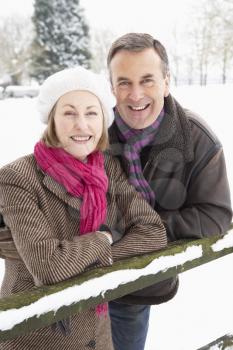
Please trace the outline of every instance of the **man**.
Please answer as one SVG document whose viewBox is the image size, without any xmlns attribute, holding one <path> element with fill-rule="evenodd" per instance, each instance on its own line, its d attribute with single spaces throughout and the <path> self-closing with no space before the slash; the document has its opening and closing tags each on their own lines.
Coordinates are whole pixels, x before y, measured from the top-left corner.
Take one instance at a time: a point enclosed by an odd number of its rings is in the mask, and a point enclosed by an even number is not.
<svg viewBox="0 0 233 350">
<path fill-rule="evenodd" d="M 119 158 L 130 181 L 142 195 L 160 215 L 167 230 L 168 240 L 173 241 L 185 238 L 193 239 L 223 233 L 228 229 L 232 217 L 229 188 L 222 146 L 218 139 L 204 122 L 192 112 L 183 108 L 169 93 L 170 78 L 168 57 L 165 49 L 161 43 L 148 34 L 134 33 L 129 33 L 117 39 L 111 46 L 108 57 L 108 65 L 113 93 L 116 99 L 116 106 L 114 110 L 115 119 L 109 130 L 111 152 Z M 112 323 L 112 331 L 115 350 L 143 350 L 148 329 L 150 308 L 149 304 L 157 304 L 170 300 L 175 294 L 178 287 L 178 278 L 171 278 L 153 286 L 137 292 L 110 303 L 110 312 Z"/>
</svg>

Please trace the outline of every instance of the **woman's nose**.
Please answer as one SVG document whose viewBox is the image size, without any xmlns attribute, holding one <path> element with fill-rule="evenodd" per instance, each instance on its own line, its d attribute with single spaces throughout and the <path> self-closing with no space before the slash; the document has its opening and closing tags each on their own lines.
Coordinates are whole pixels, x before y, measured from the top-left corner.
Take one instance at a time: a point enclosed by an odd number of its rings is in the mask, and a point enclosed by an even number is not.
<svg viewBox="0 0 233 350">
<path fill-rule="evenodd" d="M 79 114 L 79 116 L 75 118 L 74 123 L 76 128 L 81 130 L 86 128 L 87 126 L 86 118 L 84 116 L 80 116 Z"/>
</svg>

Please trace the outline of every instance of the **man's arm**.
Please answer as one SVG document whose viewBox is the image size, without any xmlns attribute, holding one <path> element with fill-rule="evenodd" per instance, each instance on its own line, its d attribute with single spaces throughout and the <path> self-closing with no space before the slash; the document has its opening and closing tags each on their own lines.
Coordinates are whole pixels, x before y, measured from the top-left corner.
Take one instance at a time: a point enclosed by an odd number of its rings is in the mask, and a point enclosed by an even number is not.
<svg viewBox="0 0 233 350">
<path fill-rule="evenodd" d="M 185 238 L 199 238 L 212 235 L 224 233 L 228 229 L 232 219 L 232 213 L 230 197 L 230 191 L 226 172 L 226 168 L 224 156 L 222 148 L 219 148 L 207 163 L 202 162 L 202 164 L 192 177 L 187 192 L 187 196 L 184 206 L 178 210 L 171 210 L 159 212 L 164 223 L 167 230 L 168 238 L 172 241 Z"/>
</svg>

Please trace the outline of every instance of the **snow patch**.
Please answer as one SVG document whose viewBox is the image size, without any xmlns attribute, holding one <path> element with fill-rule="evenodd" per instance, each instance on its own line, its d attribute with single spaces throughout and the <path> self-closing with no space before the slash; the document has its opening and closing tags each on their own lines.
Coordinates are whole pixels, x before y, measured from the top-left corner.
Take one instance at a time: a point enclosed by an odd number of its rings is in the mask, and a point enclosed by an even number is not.
<svg viewBox="0 0 233 350">
<path fill-rule="evenodd" d="M 211 246 L 212 250 L 215 252 L 221 251 L 222 250 L 226 248 L 230 248 L 233 247 L 233 230 L 232 228 L 224 237 L 220 239 L 215 243 Z"/>
<path fill-rule="evenodd" d="M 219 346 L 223 345 L 221 344 L 217 345 L 215 345 L 210 347 L 209 350 L 217 350 L 221 349 Z"/>
</svg>

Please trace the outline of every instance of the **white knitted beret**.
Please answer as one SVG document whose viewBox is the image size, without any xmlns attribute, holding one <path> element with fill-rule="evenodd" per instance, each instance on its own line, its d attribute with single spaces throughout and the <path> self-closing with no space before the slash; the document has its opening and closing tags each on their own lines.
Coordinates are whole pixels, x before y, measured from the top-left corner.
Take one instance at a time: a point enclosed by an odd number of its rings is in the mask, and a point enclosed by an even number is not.
<svg viewBox="0 0 233 350">
<path fill-rule="evenodd" d="M 115 104 L 115 100 L 111 92 L 110 85 L 107 80 L 102 75 L 94 73 L 80 66 L 77 66 L 73 68 L 68 68 L 58 72 L 48 77 L 43 83 L 40 87 L 39 94 L 37 98 L 37 109 L 39 112 L 41 121 L 46 124 L 48 123 L 48 117 L 50 112 L 57 101 L 61 96 L 71 91 L 76 90 L 83 90 L 88 91 L 92 93 L 97 96 L 100 101 L 103 108 L 105 119 L 106 117 L 106 125 L 108 125 L 112 122 L 113 116 L 112 108 L 113 108 Z"/>
</svg>

